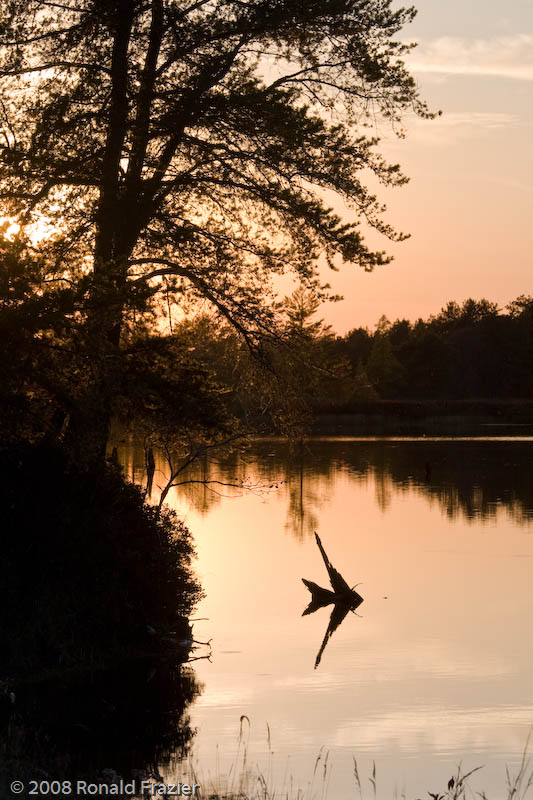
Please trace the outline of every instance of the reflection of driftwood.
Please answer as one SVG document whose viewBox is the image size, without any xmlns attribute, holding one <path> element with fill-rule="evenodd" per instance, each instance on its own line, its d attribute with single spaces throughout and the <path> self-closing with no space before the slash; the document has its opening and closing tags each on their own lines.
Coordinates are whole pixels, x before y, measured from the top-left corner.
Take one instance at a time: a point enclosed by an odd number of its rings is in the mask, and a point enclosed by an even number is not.
<svg viewBox="0 0 533 800">
<path fill-rule="evenodd" d="M 323 640 L 315 661 L 315 670 L 320 663 L 322 655 L 333 633 L 339 626 L 350 611 L 354 611 L 363 602 L 363 598 L 356 592 L 354 588 L 350 588 L 338 571 L 334 569 L 329 560 L 318 535 L 315 533 L 316 541 L 327 569 L 333 591 L 323 588 L 311 581 L 302 578 L 304 584 L 311 593 L 311 602 L 303 612 L 303 616 L 313 613 L 319 609 L 331 604 L 334 606 L 331 612 L 329 623 Z"/>
<path fill-rule="evenodd" d="M 147 478 L 146 485 L 146 493 L 147 497 L 150 497 L 152 492 L 153 480 L 155 472 L 155 460 L 153 451 L 153 447 L 151 445 L 147 446 L 145 444 L 145 462 Z"/>
<path fill-rule="evenodd" d="M 315 669 L 319 666 L 323 652 L 332 635 L 345 618 L 350 610 L 355 610 L 347 603 L 336 603 L 332 609 L 328 626 L 323 640 L 315 661 Z"/>
</svg>

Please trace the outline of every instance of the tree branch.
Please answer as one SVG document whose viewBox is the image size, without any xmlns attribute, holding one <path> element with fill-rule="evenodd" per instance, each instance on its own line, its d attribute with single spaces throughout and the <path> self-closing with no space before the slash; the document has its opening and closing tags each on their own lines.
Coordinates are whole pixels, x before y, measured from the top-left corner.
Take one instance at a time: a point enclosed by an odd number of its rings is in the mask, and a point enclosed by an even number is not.
<svg viewBox="0 0 533 800">
<path fill-rule="evenodd" d="M 213 449 L 217 449 L 228 445 L 243 438 L 243 434 L 234 434 L 221 441 L 208 444 L 200 445 L 196 450 L 192 450 L 176 470 L 172 462 L 172 457 L 167 446 L 165 446 L 166 459 L 171 471 L 170 477 L 161 492 L 158 508 L 160 511 L 169 491 L 172 487 L 188 483 L 220 483 L 220 481 L 198 481 L 192 480 L 175 483 L 176 478 L 201 456 Z"/>
<path fill-rule="evenodd" d="M 155 277 L 166 275 L 174 275 L 186 278 L 200 291 L 202 295 L 212 303 L 235 329 L 240 333 L 250 350 L 254 350 L 253 342 L 247 330 L 238 321 L 226 304 L 216 296 L 206 282 L 188 269 L 181 267 L 169 259 L 161 258 L 153 258 L 139 258 L 130 260 L 128 264 L 156 263 L 167 264 L 165 268 L 154 270 L 142 276 L 136 277 L 131 283 L 145 282 Z"/>
</svg>

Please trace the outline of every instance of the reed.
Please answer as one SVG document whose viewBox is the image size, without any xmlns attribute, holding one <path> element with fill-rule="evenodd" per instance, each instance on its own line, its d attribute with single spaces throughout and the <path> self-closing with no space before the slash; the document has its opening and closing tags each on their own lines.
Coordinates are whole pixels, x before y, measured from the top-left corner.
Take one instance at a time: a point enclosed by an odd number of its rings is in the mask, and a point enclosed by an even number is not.
<svg viewBox="0 0 533 800">
<path fill-rule="evenodd" d="M 328 793 L 331 771 L 328 750 L 323 747 L 318 753 L 311 778 L 305 788 L 297 787 L 287 769 L 281 782 L 275 780 L 270 730 L 267 725 L 267 738 L 269 753 L 266 769 L 262 770 L 250 756 L 248 745 L 250 723 L 248 717 L 241 717 L 238 752 L 227 774 L 222 774 L 218 769 L 216 774 L 204 776 L 196 765 L 190 765 L 191 776 L 202 786 L 201 792 L 196 795 L 199 800 L 340 800 Z M 377 770 L 375 761 L 369 776 L 363 776 L 355 756 L 353 760 L 353 791 L 341 800 L 435 800 L 470 800 L 475 797 L 484 800 L 533 800 L 533 770 L 528 753 L 531 731 L 527 738 L 520 763 L 515 773 L 507 767 L 502 778 L 502 789 L 496 794 L 489 794 L 470 785 L 471 777 L 482 770 L 483 766 L 477 766 L 465 772 L 461 763 L 441 791 L 428 791 L 420 797 L 396 789 L 391 797 L 380 792 Z"/>
</svg>

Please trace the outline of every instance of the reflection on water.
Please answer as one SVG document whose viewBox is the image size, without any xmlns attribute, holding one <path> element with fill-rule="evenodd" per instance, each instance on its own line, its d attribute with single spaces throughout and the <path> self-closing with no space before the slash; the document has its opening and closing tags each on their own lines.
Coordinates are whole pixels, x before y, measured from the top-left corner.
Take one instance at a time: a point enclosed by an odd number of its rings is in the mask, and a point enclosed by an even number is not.
<svg viewBox="0 0 533 800">
<path fill-rule="evenodd" d="M 315 669 L 319 666 L 326 647 L 330 639 L 333 634 L 344 620 L 350 611 L 355 612 L 355 608 L 359 605 L 361 601 L 357 603 L 350 604 L 346 602 L 342 603 L 335 603 L 331 612 L 327 629 L 316 657 L 314 665 Z M 302 616 L 313 613 L 319 609 L 316 606 L 309 610 L 309 605 Z"/>
<path fill-rule="evenodd" d="M 0 734 L 1 759 L 0 782 L 4 784 L 15 777 L 19 780 L 85 780 L 89 782 L 117 782 L 120 776 L 126 781 L 136 777 L 155 775 L 178 754 L 184 755 L 188 752 L 193 735 L 187 709 L 201 689 L 190 668 L 171 661 L 126 662 L 116 669 L 92 675 L 70 676 L 16 687 L 16 700 L 10 717 L 4 720 Z"/>
<path fill-rule="evenodd" d="M 290 447 L 284 442 L 273 440 L 255 442 L 246 453 L 235 452 L 210 458 L 205 456 L 192 464 L 186 475 L 192 483 L 179 486 L 180 497 L 190 507 L 205 515 L 229 496 L 234 496 L 246 490 L 209 486 L 209 481 L 236 482 L 251 486 L 253 491 L 264 494 L 284 484 L 288 496 L 287 527 L 297 536 L 311 535 L 317 529 L 321 510 L 325 504 L 337 475 L 347 470 L 358 481 L 373 481 L 376 501 L 380 510 L 386 510 L 395 492 L 415 491 L 431 500 L 435 498 L 451 519 L 460 514 L 469 519 L 489 520 L 504 508 L 516 524 L 528 526 L 533 517 L 533 441 L 529 439 L 498 440 L 462 439 L 404 439 L 373 441 L 329 438 L 312 440 Z M 120 456 L 127 472 L 136 482 L 143 483 L 146 477 L 144 451 L 139 447 L 123 447 Z M 155 500 L 168 468 L 160 456 L 157 465 L 152 495 Z"/>
<path fill-rule="evenodd" d="M 307 579 L 301 580 L 311 593 L 311 601 L 304 611 L 302 617 L 316 612 L 321 608 L 333 605 L 327 629 L 315 661 L 315 670 L 319 665 L 324 651 L 331 637 L 350 611 L 355 612 L 364 599 L 355 591 L 355 587 L 350 587 L 341 575 L 332 565 L 324 549 L 319 536 L 315 533 L 316 542 L 326 567 L 332 590 L 326 589 Z"/>
<path fill-rule="evenodd" d="M 269 763 L 278 786 L 292 774 L 295 785 L 306 786 L 321 748 L 330 752 L 329 800 L 354 795 L 353 760 L 356 756 L 362 776 L 371 775 L 374 759 L 382 782 L 377 796 L 390 797 L 407 785 L 407 796 L 420 797 L 445 786 L 461 760 L 466 770 L 482 764 L 474 788 L 491 796 L 504 795 L 505 764 L 518 765 L 533 716 L 533 645 L 528 631 L 533 614 L 533 592 L 531 588 L 533 489 L 530 474 L 532 441 L 312 440 L 298 449 L 276 441 L 256 442 L 245 455 L 235 453 L 209 458 L 191 468 L 189 478 L 253 484 L 252 491 L 190 483 L 168 497 L 194 534 L 198 549 L 198 569 L 206 597 L 198 608 L 195 636 L 213 643 L 212 662 L 197 662 L 197 672 L 206 689 L 191 708 L 192 725 L 199 729 L 192 749 L 200 769 L 212 775 L 227 773 L 235 757 L 241 715 L 252 721 L 249 748 L 255 762 Z M 337 626 L 337 616 L 328 622 L 328 608 L 302 618 L 302 609 L 309 597 L 301 578 L 320 577 L 322 565 L 312 531 L 318 531 L 330 560 L 359 587 L 365 603 Z M 144 453 L 124 448 L 119 455 L 127 470 L 142 478 Z M 156 458 L 153 495 L 165 483 L 164 463 Z M 317 670 L 312 663 L 326 627 L 330 632 Z"/>
</svg>

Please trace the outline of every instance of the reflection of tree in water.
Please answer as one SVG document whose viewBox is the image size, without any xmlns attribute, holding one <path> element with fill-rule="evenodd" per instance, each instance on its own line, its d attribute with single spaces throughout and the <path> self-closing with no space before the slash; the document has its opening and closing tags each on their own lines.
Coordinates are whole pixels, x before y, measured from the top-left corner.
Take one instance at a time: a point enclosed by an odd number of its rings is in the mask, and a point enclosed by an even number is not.
<svg viewBox="0 0 533 800">
<path fill-rule="evenodd" d="M 434 441 L 418 441 L 404 442 L 369 442 L 343 443 L 343 462 L 353 474 L 374 476 L 381 508 L 385 507 L 385 490 L 388 485 L 397 492 L 414 491 L 424 496 L 436 499 L 450 518 L 462 515 L 469 519 L 488 519 L 495 516 L 499 509 L 505 508 L 510 517 L 518 524 L 528 524 L 533 514 L 533 487 L 529 478 L 533 457 L 533 442 Z"/>
<path fill-rule="evenodd" d="M 530 523 L 533 516 L 533 484 L 531 477 L 533 462 L 533 442 L 519 441 L 469 441 L 465 440 L 443 441 L 311 441 L 304 451 L 304 479 L 303 506 L 295 504 L 293 529 L 311 531 L 316 525 L 311 514 L 330 493 L 338 471 L 346 471 L 357 481 L 374 480 L 378 505 L 383 511 L 387 508 L 394 493 L 412 491 L 438 502 L 450 519 L 462 515 L 469 520 L 494 518 L 503 508 L 516 524 L 523 525 Z M 269 480 L 274 466 L 278 477 L 286 475 L 289 481 L 289 491 L 298 499 L 299 479 L 286 446 L 279 445 L 276 458 L 269 461 Z M 261 469 L 265 463 L 260 450 L 254 450 Z M 307 520 L 302 523 L 302 516 L 308 515 Z"/>
<path fill-rule="evenodd" d="M 433 464 L 430 482 L 424 487 L 431 496 L 436 496 L 450 518 L 457 517 L 461 512 L 468 520 L 494 518 L 500 509 L 505 509 L 509 517 L 518 525 L 528 525 L 533 517 L 533 488 L 530 475 L 533 458 L 533 442 L 473 442 L 447 443 L 429 443 L 426 447 L 426 460 Z"/>
<path fill-rule="evenodd" d="M 45 780 L 86 780 L 90 782 L 116 781 L 117 776 L 129 781 L 137 776 L 156 774 L 170 762 L 175 754 L 186 755 L 193 736 L 186 709 L 201 690 L 190 668 L 170 661 L 143 662 L 123 664 L 118 668 L 78 680 L 71 678 L 15 687 L 16 700 L 10 719 L 4 721 L 0 734 L 1 759 L 0 776 L 2 784 L 15 777 L 27 783 L 30 779 Z"/>
<path fill-rule="evenodd" d="M 218 453 L 214 455 L 202 454 L 189 465 L 179 477 L 180 485 L 172 490 L 176 492 L 181 502 L 204 515 L 221 502 L 223 497 L 241 495 L 245 489 L 239 487 L 251 483 L 246 455 L 237 451 L 226 452 L 222 458 Z M 146 486 L 147 479 L 146 456 L 143 447 L 137 442 L 130 441 L 118 447 L 118 459 L 127 477 L 138 485 Z M 152 490 L 148 498 L 151 503 L 157 504 L 162 490 L 166 485 L 169 474 L 169 465 L 164 453 L 154 448 L 155 466 Z M 178 465 L 187 457 L 183 454 L 171 453 L 173 464 Z M 227 482 L 228 486 L 220 485 Z"/>
<path fill-rule="evenodd" d="M 374 476 L 375 478 L 375 489 L 376 501 L 379 508 L 383 513 L 390 505 L 392 500 L 394 484 L 390 476 L 384 471 L 376 471 Z"/>
<path fill-rule="evenodd" d="M 282 482 L 288 495 L 287 529 L 300 538 L 310 534 L 318 527 L 318 511 L 330 495 L 338 471 L 348 471 L 352 479 L 359 481 L 374 480 L 377 504 L 382 511 L 386 510 L 395 492 L 414 491 L 423 496 L 436 500 L 451 519 L 461 514 L 469 520 L 493 518 L 503 508 L 517 524 L 524 525 L 531 521 L 533 514 L 533 487 L 530 477 L 533 461 L 533 442 L 515 441 L 372 441 L 330 441 L 310 440 L 301 449 L 298 445 L 291 449 L 284 441 L 255 442 L 245 455 L 236 452 L 206 459 L 191 466 L 189 475 L 195 480 L 203 478 L 234 482 L 254 483 L 259 492 Z M 220 494 L 199 483 L 179 487 L 179 496 L 196 509 L 205 513 L 222 500 Z M 222 495 L 235 494 L 235 488 L 222 491 Z M 143 462 L 142 451 L 138 459 L 140 466 Z"/>
<path fill-rule="evenodd" d="M 319 528 L 319 517 L 317 512 L 321 508 L 328 496 L 328 488 L 330 481 L 324 480 L 324 476 L 317 476 L 313 473 L 302 470 L 299 476 L 293 476 L 288 481 L 287 488 L 289 501 L 285 529 L 300 539 L 310 536 Z"/>
<path fill-rule="evenodd" d="M 312 454 L 307 444 L 299 443 L 291 454 L 292 458 L 287 465 L 287 488 L 289 499 L 285 528 L 301 540 L 310 535 L 319 527 L 319 518 L 316 512 L 323 504 L 328 495 L 328 491 L 331 481 L 331 474 L 317 476 L 312 468 L 306 464 Z"/>
</svg>

